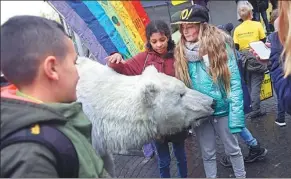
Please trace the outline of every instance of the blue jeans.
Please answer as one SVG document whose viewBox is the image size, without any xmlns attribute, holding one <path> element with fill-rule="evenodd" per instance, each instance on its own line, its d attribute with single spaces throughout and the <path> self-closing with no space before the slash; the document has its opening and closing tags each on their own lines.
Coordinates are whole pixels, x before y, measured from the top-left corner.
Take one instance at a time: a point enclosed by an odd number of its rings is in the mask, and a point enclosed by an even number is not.
<svg viewBox="0 0 291 179">
<path fill-rule="evenodd" d="M 270 32 L 269 22 L 267 16 L 267 12 L 265 11 L 261 12 L 254 12 L 254 18 L 256 21 L 260 21 L 260 14 L 262 16 L 266 29 L 267 32 Z"/>
<path fill-rule="evenodd" d="M 252 135 L 249 130 L 245 127 L 244 127 L 240 133 L 239 133 L 241 137 L 248 146 L 256 146 L 258 144 L 257 141 Z"/>
<path fill-rule="evenodd" d="M 170 178 L 170 166 L 171 158 L 169 150 L 168 142 L 167 141 L 163 142 L 155 141 L 155 144 L 158 156 L 158 164 L 160 172 L 160 177 L 163 178 Z M 187 176 L 187 164 L 185 150 L 184 144 L 184 140 L 180 141 L 182 142 L 176 142 L 172 143 L 175 156 L 177 160 L 177 164 L 179 176 L 182 178 L 186 178 Z"/>
</svg>

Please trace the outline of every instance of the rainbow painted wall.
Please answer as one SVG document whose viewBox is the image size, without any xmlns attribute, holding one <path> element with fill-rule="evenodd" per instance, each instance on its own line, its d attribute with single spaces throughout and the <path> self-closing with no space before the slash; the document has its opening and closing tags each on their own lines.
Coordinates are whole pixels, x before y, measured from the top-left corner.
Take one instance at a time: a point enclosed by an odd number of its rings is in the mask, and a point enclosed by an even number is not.
<svg viewBox="0 0 291 179">
<path fill-rule="evenodd" d="M 98 1 L 85 1 L 75 0 L 73 1 L 49 1 L 52 6 L 61 14 L 72 29 L 76 32 L 87 47 L 100 63 L 105 64 L 104 58 L 114 52 L 118 52 L 122 54 L 125 59 L 133 56 L 140 52 L 145 50 L 145 44 L 146 40 L 145 31 L 145 27 L 150 21 L 148 16 L 139 0 L 129 1 L 104 1 L 106 0 Z"/>
</svg>

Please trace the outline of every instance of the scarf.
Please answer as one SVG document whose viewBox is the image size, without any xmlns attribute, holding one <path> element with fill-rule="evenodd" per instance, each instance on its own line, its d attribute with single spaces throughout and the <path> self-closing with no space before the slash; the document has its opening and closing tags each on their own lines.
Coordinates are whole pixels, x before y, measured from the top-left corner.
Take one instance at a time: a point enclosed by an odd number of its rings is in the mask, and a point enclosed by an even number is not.
<svg viewBox="0 0 291 179">
<path fill-rule="evenodd" d="M 190 42 L 186 42 L 184 47 L 184 51 L 187 59 L 189 61 L 198 61 L 202 59 L 203 58 L 199 56 L 199 44 L 198 42 L 194 43 Z"/>
</svg>

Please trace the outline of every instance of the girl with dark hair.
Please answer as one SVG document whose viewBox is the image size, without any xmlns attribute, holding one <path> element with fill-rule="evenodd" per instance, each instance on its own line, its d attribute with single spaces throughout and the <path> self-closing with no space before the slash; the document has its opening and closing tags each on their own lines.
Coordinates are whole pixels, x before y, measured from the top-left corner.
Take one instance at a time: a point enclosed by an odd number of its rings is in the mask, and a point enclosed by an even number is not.
<svg viewBox="0 0 291 179">
<path fill-rule="evenodd" d="M 146 28 L 146 36 L 147 40 L 146 47 L 147 48 L 145 52 L 142 52 L 131 58 L 125 61 L 119 53 L 116 53 L 106 58 L 108 62 L 108 66 L 115 70 L 116 72 L 127 75 L 140 75 L 147 66 L 152 65 L 160 72 L 175 77 L 174 60 L 173 53 L 175 46 L 174 42 L 171 37 L 171 33 L 170 29 L 164 21 L 156 20 L 149 23 Z M 172 142 L 173 146 L 173 150 L 177 160 L 178 169 L 180 177 L 187 177 L 187 165 L 184 145 L 184 141 L 187 137 L 187 133 L 185 129 L 185 131 L 169 136 L 164 136 L 160 139 L 155 141 L 154 142 L 158 157 L 158 163 L 160 171 L 160 176 L 163 178 L 170 178 L 170 162 L 171 160 L 168 143 Z"/>
</svg>

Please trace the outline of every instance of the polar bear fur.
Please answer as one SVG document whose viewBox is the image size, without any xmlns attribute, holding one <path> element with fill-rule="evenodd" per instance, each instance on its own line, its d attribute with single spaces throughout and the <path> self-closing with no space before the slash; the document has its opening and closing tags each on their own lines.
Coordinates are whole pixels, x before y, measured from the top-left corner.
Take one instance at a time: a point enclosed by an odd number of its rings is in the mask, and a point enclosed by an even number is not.
<svg viewBox="0 0 291 179">
<path fill-rule="evenodd" d="M 110 68 L 84 57 L 79 58 L 77 67 L 80 78 L 77 87 L 77 92 L 78 100 L 82 102 L 84 111 L 91 121 L 93 126 L 92 133 L 93 146 L 97 152 L 105 160 L 105 165 L 113 165 L 112 161 L 108 163 L 108 159 L 111 153 L 124 153 L 130 149 L 140 149 L 146 143 L 161 136 L 172 134 L 179 132 L 193 123 L 197 125 L 206 117 L 213 113 L 212 105 L 214 101 L 209 97 L 188 88 L 181 82 L 182 81 L 159 72 L 152 66 L 146 68 L 142 75 L 134 76 L 127 76 L 119 74 Z M 113 173 L 109 171 L 111 175 L 115 175 Z"/>
</svg>

